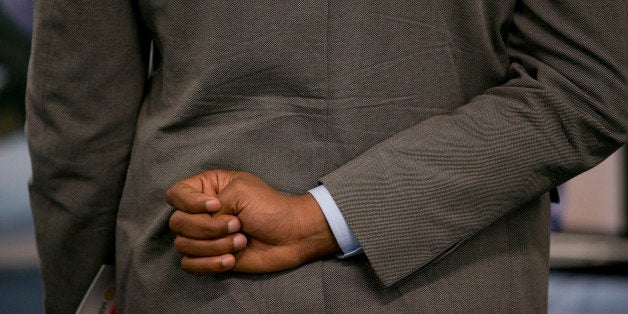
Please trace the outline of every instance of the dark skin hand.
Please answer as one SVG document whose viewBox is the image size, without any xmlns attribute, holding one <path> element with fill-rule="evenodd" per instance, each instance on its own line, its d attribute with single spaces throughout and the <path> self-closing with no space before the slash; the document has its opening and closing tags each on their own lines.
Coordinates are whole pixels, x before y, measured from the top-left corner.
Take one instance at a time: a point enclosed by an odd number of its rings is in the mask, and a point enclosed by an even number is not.
<svg viewBox="0 0 628 314">
<path fill-rule="evenodd" d="M 287 195 L 276 190 L 251 173 L 220 170 L 209 170 L 175 183 L 167 192 L 167 202 L 177 209 L 170 219 L 170 227 L 177 235 L 174 244 L 175 249 L 183 255 L 181 266 L 185 271 L 195 274 L 213 274 L 230 270 L 239 272 L 256 273 L 274 272 L 289 269 L 318 258 L 341 251 L 317 202 L 310 194 L 300 195 Z"/>
</svg>

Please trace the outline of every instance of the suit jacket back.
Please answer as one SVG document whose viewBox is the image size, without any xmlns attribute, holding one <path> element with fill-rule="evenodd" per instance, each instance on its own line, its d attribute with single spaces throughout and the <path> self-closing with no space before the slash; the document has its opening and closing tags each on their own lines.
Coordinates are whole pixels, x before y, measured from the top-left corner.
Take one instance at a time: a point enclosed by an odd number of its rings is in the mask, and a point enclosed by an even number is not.
<svg viewBox="0 0 628 314">
<path fill-rule="evenodd" d="M 100 264 L 115 256 L 117 276 L 117 309 L 122 312 L 517 312 L 546 312 L 550 204 L 544 194 L 555 185 L 596 164 L 626 141 L 625 54 L 621 52 L 623 28 L 615 27 L 624 2 L 608 0 L 604 7 L 573 0 L 552 4 L 523 1 L 332 1 L 282 1 L 242 2 L 142 0 L 138 3 L 94 1 L 79 5 L 38 3 L 28 100 L 28 131 L 34 170 L 31 192 L 46 291 L 46 308 L 51 312 L 73 311 Z M 252 172 L 276 188 L 289 193 L 304 193 L 321 182 L 329 189 L 366 253 L 343 261 L 330 256 L 284 272 L 268 274 L 227 274 L 199 277 L 184 273 L 179 267 L 180 256 L 173 248 L 174 235 L 167 226 L 173 210 L 164 201 L 165 190 L 178 180 L 212 167 Z M 155 49 L 149 78 L 149 41 Z"/>
</svg>

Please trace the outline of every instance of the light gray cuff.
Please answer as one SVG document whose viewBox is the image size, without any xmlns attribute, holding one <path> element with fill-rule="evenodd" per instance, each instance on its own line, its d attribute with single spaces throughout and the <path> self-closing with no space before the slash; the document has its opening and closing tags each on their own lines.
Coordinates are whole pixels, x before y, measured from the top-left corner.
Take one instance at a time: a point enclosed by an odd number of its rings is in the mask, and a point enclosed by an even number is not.
<svg viewBox="0 0 628 314">
<path fill-rule="evenodd" d="M 363 253 L 362 247 L 354 235 L 333 198 L 327 189 L 323 184 L 317 187 L 308 191 L 316 200 L 321 208 L 324 215 L 330 227 L 335 238 L 343 253 L 336 255 L 340 258 L 345 258 Z"/>
</svg>

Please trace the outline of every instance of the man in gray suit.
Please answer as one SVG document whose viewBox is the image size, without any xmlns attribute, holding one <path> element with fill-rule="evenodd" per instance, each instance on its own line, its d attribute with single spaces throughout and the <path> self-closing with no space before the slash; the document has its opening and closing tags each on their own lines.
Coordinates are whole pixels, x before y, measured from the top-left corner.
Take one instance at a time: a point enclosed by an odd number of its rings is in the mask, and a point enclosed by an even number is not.
<svg viewBox="0 0 628 314">
<path fill-rule="evenodd" d="M 507 1 L 156 1 L 57 1 L 36 1 L 36 17 L 27 96 L 27 130 L 33 165 L 31 196 L 48 313 L 73 312 L 101 264 L 116 261 L 117 311 L 130 313 L 269 312 L 545 312 L 547 298 L 549 206 L 548 190 L 600 162 L 626 141 L 628 121 L 626 106 L 626 6 L 623 0 Z M 150 41 L 155 51 L 148 77 Z"/>
</svg>

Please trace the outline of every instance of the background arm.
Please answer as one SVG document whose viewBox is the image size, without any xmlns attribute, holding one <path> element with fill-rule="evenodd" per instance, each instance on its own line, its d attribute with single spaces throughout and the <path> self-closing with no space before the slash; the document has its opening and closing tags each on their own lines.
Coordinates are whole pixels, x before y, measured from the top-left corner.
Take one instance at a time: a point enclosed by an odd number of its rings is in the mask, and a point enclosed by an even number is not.
<svg viewBox="0 0 628 314">
<path fill-rule="evenodd" d="M 116 213 L 125 178 L 136 122 L 144 91 L 148 43 L 140 26 L 137 10 L 131 1 L 36 1 L 34 7 L 34 34 L 27 89 L 27 134 L 34 175 L 30 184 L 31 203 L 36 229 L 36 236 L 45 290 L 45 306 L 48 313 L 73 313 L 101 264 L 113 261 Z"/>
</svg>

